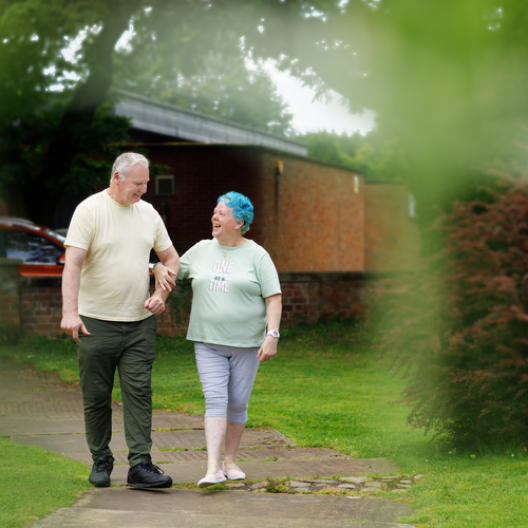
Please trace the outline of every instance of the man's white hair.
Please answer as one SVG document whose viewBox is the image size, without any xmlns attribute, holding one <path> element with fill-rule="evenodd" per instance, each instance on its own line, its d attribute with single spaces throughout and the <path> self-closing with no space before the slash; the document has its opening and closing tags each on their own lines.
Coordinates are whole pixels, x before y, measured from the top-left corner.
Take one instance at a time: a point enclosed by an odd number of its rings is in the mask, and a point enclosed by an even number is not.
<svg viewBox="0 0 528 528">
<path fill-rule="evenodd" d="M 111 184 L 113 176 L 117 171 L 121 181 L 125 179 L 127 175 L 130 168 L 131 167 L 137 164 L 141 164 L 148 169 L 149 165 L 149 162 L 147 158 L 141 154 L 132 152 L 126 152 L 117 157 L 113 165 L 110 181 Z"/>
</svg>

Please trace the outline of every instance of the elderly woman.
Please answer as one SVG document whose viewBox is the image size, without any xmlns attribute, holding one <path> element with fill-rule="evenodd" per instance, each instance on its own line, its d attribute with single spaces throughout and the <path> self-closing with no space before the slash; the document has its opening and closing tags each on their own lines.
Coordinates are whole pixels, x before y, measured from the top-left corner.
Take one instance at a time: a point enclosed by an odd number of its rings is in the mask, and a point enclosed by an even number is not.
<svg viewBox="0 0 528 528">
<path fill-rule="evenodd" d="M 199 487 L 204 488 L 227 480 L 243 480 L 246 476 L 236 463 L 236 455 L 247 420 L 248 402 L 260 362 L 272 360 L 277 351 L 282 304 L 280 284 L 277 272 L 269 255 L 262 247 L 245 237 L 253 218 L 253 206 L 248 198 L 236 192 L 230 192 L 218 198 L 212 217 L 212 239 L 199 242 L 182 256 L 178 279 L 189 278 L 192 282 L 193 298 L 187 339 L 195 342 L 195 356 L 206 402 L 205 427 L 208 457 L 207 475 L 198 482 Z M 173 283 L 171 270 L 160 265 L 155 267 L 156 282 L 168 286 Z M 220 466 L 221 450 L 225 441 L 224 461 Z"/>
</svg>

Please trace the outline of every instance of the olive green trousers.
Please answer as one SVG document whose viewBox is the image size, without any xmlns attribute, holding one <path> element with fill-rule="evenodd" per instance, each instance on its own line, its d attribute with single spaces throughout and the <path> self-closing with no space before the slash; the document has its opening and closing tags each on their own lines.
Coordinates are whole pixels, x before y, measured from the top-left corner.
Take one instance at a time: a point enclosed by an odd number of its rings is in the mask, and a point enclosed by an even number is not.
<svg viewBox="0 0 528 528">
<path fill-rule="evenodd" d="M 151 447 L 152 405 L 151 375 L 153 362 L 156 356 L 155 347 L 155 331 L 157 327 L 157 321 L 155 316 L 136 322 L 121 322 L 101 320 L 80 316 L 91 335 L 80 334 L 80 342 L 77 347 L 80 382 L 83 396 L 86 436 L 88 445 L 94 461 L 105 455 L 112 455 L 110 444 L 112 433 L 112 393 L 116 368 L 118 372 L 123 404 L 125 435 L 129 451 L 128 460 L 131 467 L 139 463 L 145 458 L 150 458 Z"/>
</svg>

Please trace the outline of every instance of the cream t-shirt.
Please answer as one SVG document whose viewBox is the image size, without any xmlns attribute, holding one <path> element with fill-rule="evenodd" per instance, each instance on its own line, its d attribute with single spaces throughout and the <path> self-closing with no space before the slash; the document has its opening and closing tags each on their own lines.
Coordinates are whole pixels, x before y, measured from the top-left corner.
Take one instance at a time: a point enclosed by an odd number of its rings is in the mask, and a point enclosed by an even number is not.
<svg viewBox="0 0 528 528">
<path fill-rule="evenodd" d="M 64 246 L 74 246 L 88 251 L 82 268 L 78 304 L 78 310 L 80 315 L 108 321 L 139 321 L 151 316 L 151 312 L 144 308 L 144 303 L 149 296 L 149 259 L 151 249 L 162 251 L 169 248 L 172 244 L 160 215 L 151 205 L 143 201 L 127 206 L 116 203 L 105 190 L 87 198 L 77 208 L 73 215 Z"/>
</svg>

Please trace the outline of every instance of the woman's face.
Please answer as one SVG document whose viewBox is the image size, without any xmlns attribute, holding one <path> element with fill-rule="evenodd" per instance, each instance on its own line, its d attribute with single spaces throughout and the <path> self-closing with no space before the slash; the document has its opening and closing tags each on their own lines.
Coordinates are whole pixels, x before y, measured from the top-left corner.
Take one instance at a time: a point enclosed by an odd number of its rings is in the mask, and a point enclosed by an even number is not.
<svg viewBox="0 0 528 528">
<path fill-rule="evenodd" d="M 241 233 L 240 229 L 243 224 L 242 220 L 238 222 L 235 220 L 231 207 L 226 206 L 224 202 L 219 202 L 214 210 L 212 218 L 212 236 L 216 238 L 223 238 L 231 236 L 235 234 Z"/>
</svg>

